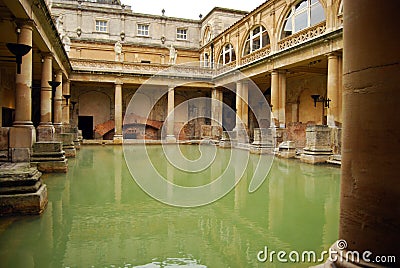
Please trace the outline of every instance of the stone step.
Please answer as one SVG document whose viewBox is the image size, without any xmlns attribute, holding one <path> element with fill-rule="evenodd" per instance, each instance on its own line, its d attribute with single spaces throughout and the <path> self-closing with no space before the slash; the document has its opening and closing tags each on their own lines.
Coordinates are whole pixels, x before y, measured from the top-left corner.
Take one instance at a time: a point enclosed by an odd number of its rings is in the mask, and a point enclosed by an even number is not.
<svg viewBox="0 0 400 268">
<path fill-rule="evenodd" d="M 10 186 L 0 187 L 0 195 L 21 194 L 26 193 L 34 193 L 38 191 L 42 184 L 42 182 L 43 181 L 39 180 L 33 185 L 17 186 Z"/>
<path fill-rule="evenodd" d="M 27 176 L 28 173 L 20 174 L 16 174 L 17 170 L 14 174 L 10 174 L 7 176 L 0 177 L 0 187 L 8 187 L 27 186 L 31 186 L 35 184 L 40 178 L 42 174 L 42 173 L 37 170 L 38 169 L 34 168 L 31 169 L 36 171 L 28 174 L 30 175 Z"/>
</svg>

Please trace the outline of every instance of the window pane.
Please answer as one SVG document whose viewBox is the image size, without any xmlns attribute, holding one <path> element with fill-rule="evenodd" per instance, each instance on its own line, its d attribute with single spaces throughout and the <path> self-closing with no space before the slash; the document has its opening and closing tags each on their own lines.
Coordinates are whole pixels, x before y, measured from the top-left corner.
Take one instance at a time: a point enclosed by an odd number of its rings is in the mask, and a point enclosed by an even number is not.
<svg viewBox="0 0 400 268">
<path fill-rule="evenodd" d="M 325 20 L 324 12 L 323 7 L 319 4 L 318 4 L 311 7 L 311 25 L 314 25 L 320 22 Z"/>
<path fill-rule="evenodd" d="M 307 27 L 308 27 L 307 18 L 307 14 L 306 12 L 302 12 L 302 13 L 296 15 L 295 18 L 295 27 L 294 32 L 297 32 Z"/>
<path fill-rule="evenodd" d="M 230 62 L 230 58 L 229 53 L 228 51 L 226 54 L 225 52 L 224 58 L 225 64 Z"/>
<path fill-rule="evenodd" d="M 260 27 L 258 27 L 253 30 L 253 35 L 255 35 L 260 32 Z"/>
<path fill-rule="evenodd" d="M 300 12 L 307 7 L 308 4 L 307 1 L 308 0 L 301 2 L 296 5 L 295 10 L 296 13 Z"/>
<path fill-rule="evenodd" d="M 311 5 L 316 3 L 320 3 L 319 2 L 318 0 L 311 0 Z"/>
<path fill-rule="evenodd" d="M 235 51 L 232 49 L 232 57 L 231 61 L 235 61 L 236 59 Z"/>
<path fill-rule="evenodd" d="M 229 50 L 230 48 L 230 44 L 228 44 L 225 46 L 225 50 Z"/>
<path fill-rule="evenodd" d="M 261 42 L 260 44 L 261 40 L 260 37 L 256 37 L 258 38 L 253 39 L 253 42 L 252 51 L 254 51 L 260 48 L 261 46 Z"/>
<path fill-rule="evenodd" d="M 269 37 L 267 32 L 264 32 L 262 36 L 262 45 L 263 47 L 269 44 L 270 42 Z"/>
<path fill-rule="evenodd" d="M 246 41 L 244 49 L 244 55 L 246 55 L 250 53 L 250 42 L 248 41 Z"/>
</svg>

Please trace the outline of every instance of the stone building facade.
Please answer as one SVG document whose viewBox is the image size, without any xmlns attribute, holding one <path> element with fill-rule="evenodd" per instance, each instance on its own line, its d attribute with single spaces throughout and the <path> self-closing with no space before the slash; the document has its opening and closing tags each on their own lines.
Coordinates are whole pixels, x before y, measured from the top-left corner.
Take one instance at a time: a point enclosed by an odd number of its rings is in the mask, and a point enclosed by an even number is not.
<svg viewBox="0 0 400 268">
<path fill-rule="evenodd" d="M 70 77 L 72 100 L 77 103 L 72 114 L 74 124 L 91 121 L 85 134 L 85 138 L 110 139 L 121 130 L 112 129 L 113 124 L 123 126 L 122 121 L 131 98 L 149 77 L 174 65 L 190 64 L 197 68 L 196 72 L 206 74 L 208 81 L 194 84 L 177 82 L 175 76 L 148 86 L 166 89 L 174 86 L 174 108 L 183 102 L 186 107 L 175 116 L 174 137 L 182 139 L 201 138 L 201 125 L 211 124 L 209 119 L 212 115 L 211 99 L 218 95 L 234 112 L 243 98 L 235 98 L 236 82 L 226 76 L 238 70 L 253 81 L 263 93 L 272 109 L 273 126 L 278 129 L 280 140 L 293 140 L 300 149 L 306 144 L 305 131 L 307 125 L 327 124 L 334 128 L 341 127 L 341 97 L 342 11 L 341 1 L 268 1 L 250 12 L 216 8 L 199 20 L 192 20 L 135 13 L 131 7 L 115 2 L 57 0 L 51 2 L 51 12 L 62 38 L 71 41 L 66 45 L 73 70 Z M 149 119 L 162 125 L 168 113 L 168 94 L 165 94 L 151 113 Z M 239 117 L 244 123 L 252 140 L 253 129 L 259 127 L 251 109 L 245 108 Z M 231 111 L 221 111 L 225 130 L 233 130 L 237 124 Z M 185 100 L 200 97 L 210 98 L 209 102 L 192 107 Z M 328 109 L 323 101 L 314 103 L 310 95 L 317 95 L 330 100 Z M 143 105 L 153 103 L 151 89 L 142 98 Z M 146 125 L 153 131 L 152 138 L 162 138 L 159 129 Z M 116 89 L 121 83 L 121 102 L 116 104 Z M 253 107 L 259 101 L 250 96 L 248 106 Z M 234 92 L 224 89 L 227 85 L 234 88 Z M 191 78 L 190 70 L 182 79 Z M 194 115 L 200 119 L 189 121 Z M 128 132 L 132 133 L 132 129 L 127 128 Z"/>
</svg>

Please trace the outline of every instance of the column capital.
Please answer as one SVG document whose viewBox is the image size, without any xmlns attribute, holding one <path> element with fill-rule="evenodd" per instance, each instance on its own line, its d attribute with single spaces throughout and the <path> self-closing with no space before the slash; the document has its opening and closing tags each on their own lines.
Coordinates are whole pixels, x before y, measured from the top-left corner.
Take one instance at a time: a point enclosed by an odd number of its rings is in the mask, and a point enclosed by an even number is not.
<svg viewBox="0 0 400 268">
<path fill-rule="evenodd" d="M 175 89 L 175 85 L 168 85 L 168 91 L 171 91 Z"/>
<path fill-rule="evenodd" d="M 340 57 L 342 56 L 342 54 L 338 52 L 330 52 L 332 53 L 328 53 L 324 55 L 329 59 L 329 58 Z"/>
<path fill-rule="evenodd" d="M 118 85 L 122 86 L 123 84 L 123 82 L 119 81 L 115 81 L 114 84 L 115 85 L 117 86 Z"/>
<path fill-rule="evenodd" d="M 47 59 L 51 59 L 52 61 L 53 57 L 53 53 L 51 52 L 41 52 L 41 55 L 43 60 Z"/>
<path fill-rule="evenodd" d="M 15 22 L 17 26 L 17 28 L 23 28 L 32 30 L 34 26 L 36 26 L 35 22 L 33 20 L 29 19 L 16 19 Z"/>
</svg>

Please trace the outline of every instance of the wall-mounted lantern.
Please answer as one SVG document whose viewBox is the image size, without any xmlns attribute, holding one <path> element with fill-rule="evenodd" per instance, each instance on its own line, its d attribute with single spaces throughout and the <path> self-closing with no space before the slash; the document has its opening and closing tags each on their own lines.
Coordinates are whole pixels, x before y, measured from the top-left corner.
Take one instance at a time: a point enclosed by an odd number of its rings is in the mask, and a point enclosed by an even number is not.
<svg viewBox="0 0 400 268">
<path fill-rule="evenodd" d="M 312 96 L 311 94 L 311 97 L 314 101 L 314 107 L 316 107 L 317 102 L 322 102 L 325 108 L 329 108 L 329 102 L 332 101 L 328 98 L 323 97 L 325 96 L 321 96 L 317 94 L 313 94 Z"/>
<path fill-rule="evenodd" d="M 21 74 L 21 71 L 22 57 L 28 53 L 32 48 L 31 46 L 23 44 L 11 43 L 7 43 L 6 45 L 10 52 L 15 55 L 16 59 L 17 67 L 17 74 Z"/>
<path fill-rule="evenodd" d="M 66 100 L 66 106 L 68 106 L 69 100 L 71 97 L 71 95 L 69 94 L 64 94 L 63 96 Z"/>
</svg>

